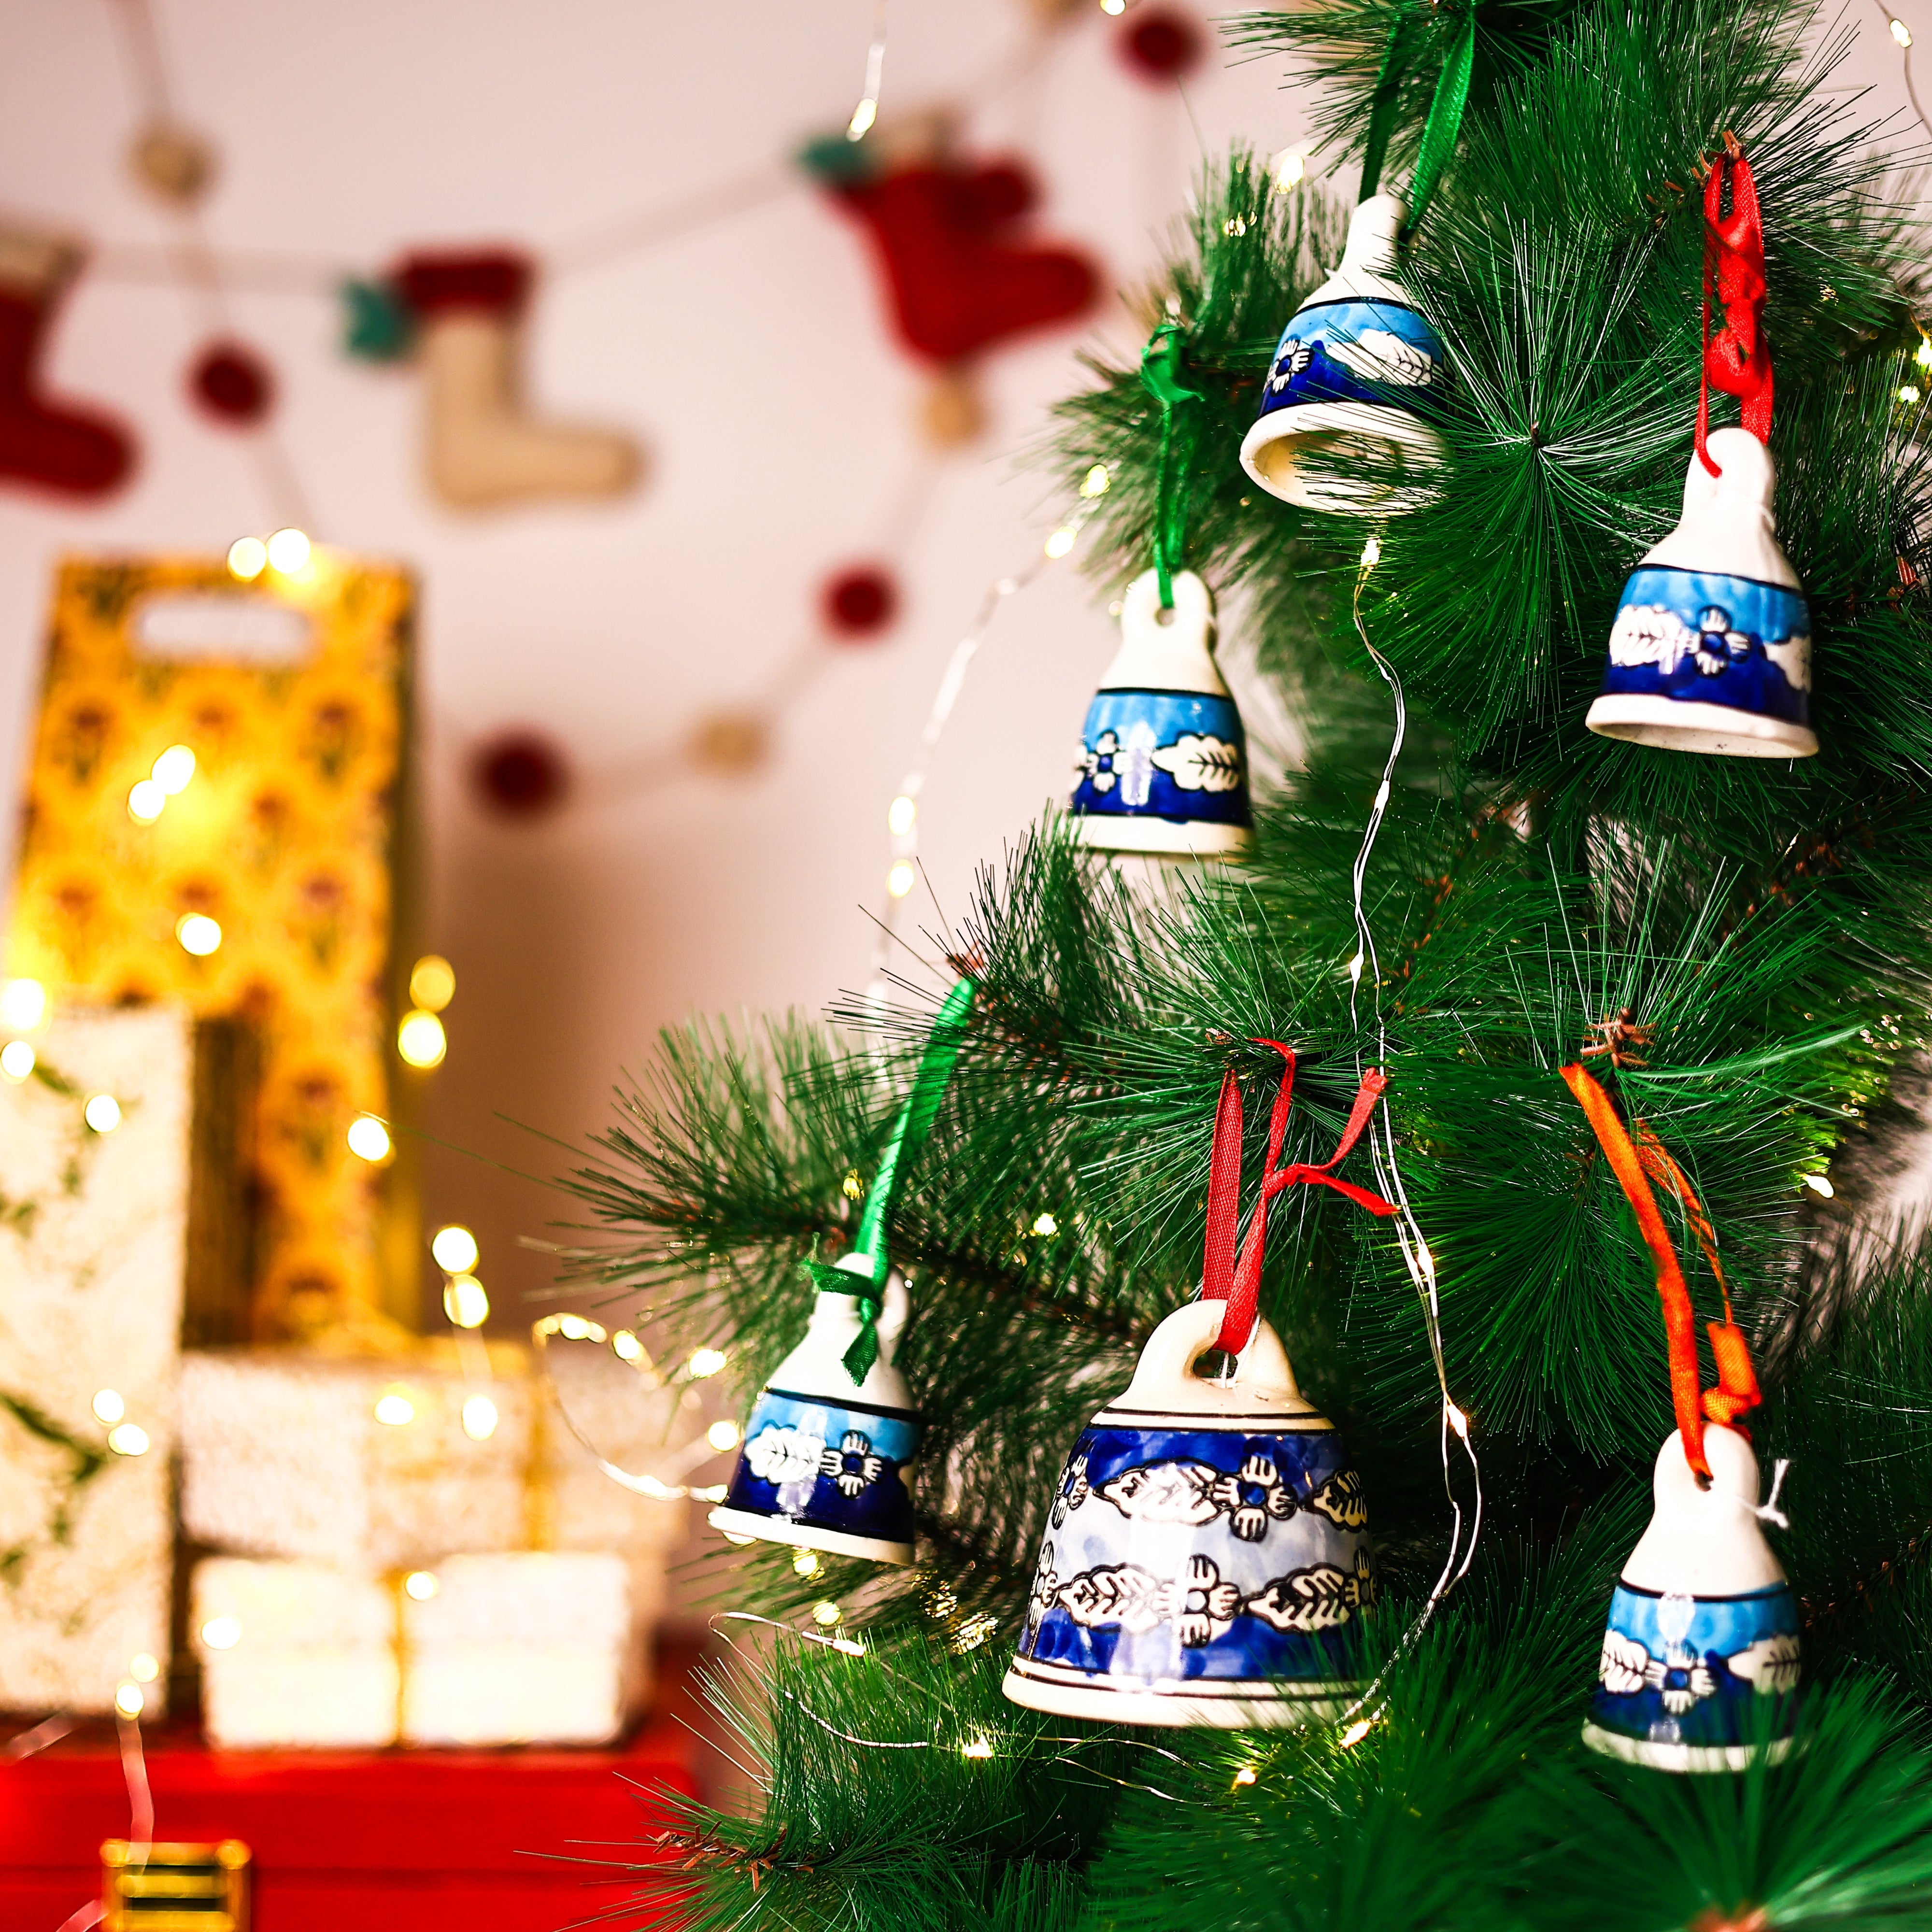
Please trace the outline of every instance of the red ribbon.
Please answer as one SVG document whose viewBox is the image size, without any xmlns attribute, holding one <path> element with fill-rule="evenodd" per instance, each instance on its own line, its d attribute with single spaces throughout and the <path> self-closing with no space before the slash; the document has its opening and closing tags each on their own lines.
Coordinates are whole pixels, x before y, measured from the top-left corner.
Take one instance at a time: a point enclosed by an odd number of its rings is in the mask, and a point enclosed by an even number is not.
<svg viewBox="0 0 1932 1932">
<path fill-rule="evenodd" d="M 1711 1472 L 1702 1445 L 1706 1419 L 1748 1432 L 1742 1418 L 1762 1400 L 1744 1332 L 1736 1327 L 1711 1223 L 1683 1170 L 1640 1120 L 1635 1144 L 1610 1098 L 1587 1070 L 1574 1064 L 1562 1070 L 1562 1076 L 1583 1111 L 1636 1217 L 1640 1232 L 1652 1253 L 1666 1328 L 1673 1406 L 1687 1459 L 1694 1472 L 1708 1479 Z M 1670 1189 L 1682 1204 L 1724 1295 L 1725 1320 L 1706 1324 L 1719 1376 L 1718 1387 L 1700 1393 L 1694 1306 L 1669 1232 L 1650 1186 L 1652 1178 Z"/>
<path fill-rule="evenodd" d="M 1769 345 L 1763 333 L 1762 314 L 1767 287 L 1762 228 L 1754 176 L 1742 148 L 1727 134 L 1726 151 L 1714 161 L 1706 182 L 1702 325 L 1702 368 L 1696 436 L 1696 452 L 1712 476 L 1722 473 L 1708 452 L 1708 392 L 1712 386 L 1741 398 L 1742 426 L 1767 443 L 1772 427 L 1774 385 Z M 1723 188 L 1727 173 L 1732 185 L 1732 212 L 1728 218 L 1721 216 Z M 1710 331 L 1713 298 L 1722 308 L 1724 322 L 1715 335 Z"/>
<path fill-rule="evenodd" d="M 1364 1073 L 1337 1149 L 1327 1162 L 1278 1166 L 1292 1105 L 1297 1055 L 1289 1046 L 1274 1040 L 1255 1040 L 1250 1044 L 1273 1047 L 1286 1062 L 1270 1118 L 1268 1154 L 1262 1181 L 1248 1237 L 1236 1259 L 1243 1130 L 1243 1103 L 1238 1077 L 1231 1068 L 1224 1076 L 1217 1106 L 1211 1155 L 1202 1298 L 1226 1304 L 1215 1347 L 1237 1354 L 1246 1346 L 1256 1324 L 1269 1202 L 1276 1194 L 1296 1185 L 1323 1186 L 1334 1190 L 1372 1214 L 1384 1216 L 1398 1213 L 1397 1204 L 1330 1172 L 1352 1151 L 1388 1082 L 1379 1068 Z"/>
</svg>

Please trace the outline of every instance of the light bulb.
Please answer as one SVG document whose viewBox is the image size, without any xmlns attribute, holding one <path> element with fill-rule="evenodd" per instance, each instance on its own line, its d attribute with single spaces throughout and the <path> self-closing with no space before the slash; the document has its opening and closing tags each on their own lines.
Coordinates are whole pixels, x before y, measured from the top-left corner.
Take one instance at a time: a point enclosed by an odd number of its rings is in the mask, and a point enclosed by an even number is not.
<svg viewBox="0 0 1932 1932">
<path fill-rule="evenodd" d="M 740 1439 L 740 1432 L 735 1421 L 722 1420 L 711 1425 L 707 1431 L 706 1439 L 712 1448 L 720 1452 L 729 1451 L 736 1447 Z"/>
<path fill-rule="evenodd" d="M 1807 1174 L 1802 1178 L 1804 1185 L 1822 1198 L 1828 1200 L 1834 1197 L 1835 1190 L 1828 1176 L 1823 1173 Z"/>
<path fill-rule="evenodd" d="M 1338 1741 L 1340 1748 L 1352 1749 L 1368 1736 L 1373 1726 L 1373 1720 L 1365 1718 L 1358 1720 L 1342 1732 Z"/>
<path fill-rule="evenodd" d="M 456 978 L 451 964 L 440 956 L 430 955 L 419 958 L 412 968 L 409 983 L 410 996 L 416 1007 L 438 1014 L 450 1004 L 456 989 Z"/>
<path fill-rule="evenodd" d="M 109 1447 L 115 1454 L 129 1457 L 136 1457 L 146 1454 L 151 1446 L 149 1437 L 146 1431 L 132 1422 L 123 1422 L 110 1431 L 107 1440 Z"/>
<path fill-rule="evenodd" d="M 465 1329 L 476 1329 L 488 1318 L 490 1306 L 488 1296 L 482 1284 L 472 1274 L 463 1273 L 452 1276 L 443 1291 L 443 1305 L 447 1318 L 457 1327 Z"/>
<path fill-rule="evenodd" d="M 37 1058 L 33 1047 L 26 1040 L 14 1040 L 0 1048 L 0 1070 L 8 1079 L 16 1082 L 25 1080 L 34 1070 Z"/>
<path fill-rule="evenodd" d="M 93 1397 L 91 1406 L 94 1416 L 102 1424 L 111 1426 L 120 1423 L 126 1415 L 126 1406 L 124 1398 L 114 1389 L 109 1388 L 98 1390 Z"/>
<path fill-rule="evenodd" d="M 590 1324 L 584 1318 L 573 1313 L 562 1315 L 558 1320 L 558 1330 L 566 1340 L 580 1340 L 588 1338 L 590 1332 Z"/>
<path fill-rule="evenodd" d="M 911 890 L 916 880 L 917 874 L 916 867 L 908 861 L 901 860 L 895 862 L 888 872 L 887 888 L 890 896 L 896 899 L 903 898 Z"/>
<path fill-rule="evenodd" d="M 95 1132 L 104 1135 L 114 1132 L 122 1122 L 122 1111 L 114 1096 L 100 1093 L 88 1098 L 82 1112 L 86 1125 Z"/>
<path fill-rule="evenodd" d="M 961 1747 L 962 1756 L 976 1760 L 989 1760 L 994 1755 L 994 1747 L 990 1741 L 982 1733 L 969 1740 Z"/>
<path fill-rule="evenodd" d="M 841 1621 L 842 1612 L 837 1604 L 829 1600 L 820 1602 L 814 1606 L 812 1613 L 814 1622 L 824 1628 L 830 1628 Z"/>
<path fill-rule="evenodd" d="M 447 1224 L 440 1228 L 431 1240 L 431 1252 L 439 1267 L 448 1274 L 454 1275 L 472 1273 L 480 1258 L 480 1249 L 472 1230 L 460 1224 Z"/>
<path fill-rule="evenodd" d="M 1903 49 L 1909 49 L 1913 45 L 1913 38 L 1910 29 L 1903 21 L 1895 16 L 1888 20 L 1888 28 L 1896 43 Z"/>
<path fill-rule="evenodd" d="M 634 1364 L 644 1358 L 646 1352 L 636 1336 L 628 1330 L 619 1330 L 612 1336 L 610 1344 L 613 1351 L 622 1360 Z"/>
<path fill-rule="evenodd" d="M 231 544 L 227 556 L 227 566 L 232 575 L 238 580 L 248 583 L 260 576 L 268 562 L 268 547 L 260 538 L 248 535 L 238 538 Z"/>
<path fill-rule="evenodd" d="M 1932 370 L 1932 338 L 1922 338 L 1916 354 L 1915 359 L 1922 368 Z"/>
<path fill-rule="evenodd" d="M 154 759 L 151 773 L 152 778 L 169 796 L 179 794 L 192 780 L 197 766 L 194 752 L 185 745 L 176 744 L 168 747 Z"/>
<path fill-rule="evenodd" d="M 176 922 L 176 934 L 184 950 L 196 957 L 207 957 L 218 950 L 223 941 L 222 928 L 215 920 L 204 914 L 193 913 L 184 915 Z"/>
<path fill-rule="evenodd" d="M 818 1552 L 809 1549 L 801 1548 L 796 1550 L 792 1562 L 795 1574 L 802 1578 L 811 1579 L 819 1574 L 824 1565 Z"/>
<path fill-rule="evenodd" d="M 376 1420 L 386 1425 L 399 1426 L 407 1424 L 414 1419 L 414 1406 L 406 1396 L 399 1392 L 392 1391 L 381 1396 L 374 1406 L 374 1414 Z"/>
<path fill-rule="evenodd" d="M 266 560 L 278 572 L 288 575 L 299 572 L 306 567 L 310 558 L 311 546 L 309 537 L 300 530 L 291 527 L 277 531 L 267 540 Z"/>
<path fill-rule="evenodd" d="M 1111 485 L 1109 473 L 1105 464 L 1094 464 L 1087 472 L 1079 488 L 1079 494 L 1083 498 L 1090 500 L 1104 494 Z"/>
<path fill-rule="evenodd" d="M 916 818 L 916 802 L 910 796 L 902 794 L 893 798 L 889 807 L 887 818 L 889 830 L 896 836 L 904 836 L 911 831 Z"/>
<path fill-rule="evenodd" d="M 694 1378 L 706 1378 L 719 1372 L 726 1365 L 728 1357 L 726 1352 L 704 1347 L 695 1352 L 689 1358 L 688 1366 L 690 1375 Z"/>
<path fill-rule="evenodd" d="M 160 1667 L 158 1659 L 150 1654 L 141 1652 L 130 1660 L 129 1676 L 137 1682 L 144 1684 L 154 1682 L 159 1677 Z"/>
<path fill-rule="evenodd" d="M 1055 1234 L 1058 1231 L 1058 1226 L 1056 1218 L 1049 1212 L 1042 1212 L 1032 1224 L 1031 1232 L 1035 1236 L 1048 1237 Z"/>
<path fill-rule="evenodd" d="M 398 1054 L 407 1064 L 427 1070 L 440 1064 L 447 1052 L 447 1038 L 442 1022 L 432 1013 L 417 1008 L 406 1013 L 399 1024 L 397 1040 Z"/>
<path fill-rule="evenodd" d="M 1252 1766 L 1244 1766 L 1236 1772 L 1232 1784 L 1236 1787 L 1254 1784 L 1257 1779 L 1257 1772 Z"/>
<path fill-rule="evenodd" d="M 1068 525 L 1057 529 L 1048 536 L 1043 545 L 1044 554 L 1050 560 L 1058 560 L 1067 555 L 1074 547 L 1078 533 L 1073 526 Z"/>
<path fill-rule="evenodd" d="M 1371 569 L 1378 562 L 1382 554 L 1382 548 L 1378 536 L 1371 535 L 1365 543 L 1361 555 L 1361 566 L 1364 570 Z"/>
<path fill-rule="evenodd" d="M 25 1033 L 38 1028 L 46 1016 L 48 1002 L 46 990 L 40 982 L 31 978 L 20 978 L 9 981 L 0 992 L 0 1021 L 10 1030 Z"/>
<path fill-rule="evenodd" d="M 143 825 L 152 824 L 159 818 L 166 806 L 168 795 L 165 788 L 152 778 L 139 781 L 130 789 L 127 802 L 128 814 L 135 823 Z"/>
<path fill-rule="evenodd" d="M 1289 193 L 1306 178 L 1307 170 L 1306 158 L 1300 148 L 1292 146 L 1280 151 L 1273 157 L 1270 164 L 1276 193 Z"/>
<path fill-rule="evenodd" d="M 240 1640 L 242 1628 L 238 1618 L 223 1614 L 210 1618 L 202 1625 L 200 1636 L 203 1646 L 210 1650 L 223 1651 L 234 1648 Z"/>
<path fill-rule="evenodd" d="M 1125 10 L 1126 0 L 1100 0 L 1101 11 L 1112 16 L 1118 16 Z"/>
<path fill-rule="evenodd" d="M 349 1125 L 346 1133 L 346 1142 L 352 1153 L 365 1162 L 376 1163 L 388 1158 L 393 1143 L 386 1124 L 373 1114 L 364 1114 L 358 1115 Z"/>
<path fill-rule="evenodd" d="M 140 1686 L 132 1681 L 124 1681 L 118 1685 L 115 1696 L 116 1708 L 122 1716 L 131 1719 L 138 1718 L 146 1706 L 146 1696 Z"/>
<path fill-rule="evenodd" d="M 412 1600 L 418 1602 L 429 1600 L 437 1594 L 440 1586 L 437 1579 L 434 1574 L 424 1570 L 410 1572 L 405 1578 L 404 1586 L 406 1594 Z"/>
<path fill-rule="evenodd" d="M 847 136 L 848 140 L 856 141 L 862 138 L 875 123 L 878 113 L 878 104 L 874 100 L 868 98 L 861 100 L 854 110 L 848 126 Z"/>
<path fill-rule="evenodd" d="M 465 1432 L 471 1439 L 479 1442 L 488 1439 L 496 1430 L 500 1419 L 497 1408 L 488 1397 L 478 1394 L 466 1399 L 461 1410 L 461 1420 Z"/>
<path fill-rule="evenodd" d="M 1898 392 L 1898 400 L 1909 406 L 1917 404 L 1921 399 L 1922 392 L 1917 386 L 1908 383 L 1900 386 Z"/>
</svg>

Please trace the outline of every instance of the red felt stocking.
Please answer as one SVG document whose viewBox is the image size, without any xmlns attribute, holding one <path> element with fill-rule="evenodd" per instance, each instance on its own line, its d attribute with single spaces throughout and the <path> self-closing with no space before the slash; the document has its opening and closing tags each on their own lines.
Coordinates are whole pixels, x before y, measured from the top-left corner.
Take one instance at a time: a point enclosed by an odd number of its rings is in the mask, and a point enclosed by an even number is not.
<svg viewBox="0 0 1932 1932">
<path fill-rule="evenodd" d="M 80 263 L 77 250 L 55 238 L 0 229 L 0 476 L 71 496 L 98 496 L 123 482 L 133 465 L 135 449 L 130 433 L 105 415 L 53 402 L 38 388 L 38 366 L 51 318 L 62 293 Z"/>
</svg>

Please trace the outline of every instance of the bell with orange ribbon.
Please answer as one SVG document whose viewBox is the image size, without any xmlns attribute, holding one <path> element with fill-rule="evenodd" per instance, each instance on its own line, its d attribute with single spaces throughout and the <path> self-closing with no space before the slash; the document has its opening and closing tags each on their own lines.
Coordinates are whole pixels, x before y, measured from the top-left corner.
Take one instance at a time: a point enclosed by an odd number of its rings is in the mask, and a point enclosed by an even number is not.
<svg viewBox="0 0 1932 1932">
<path fill-rule="evenodd" d="M 1769 449 L 1774 379 L 1762 314 L 1766 291 L 1763 237 L 1754 182 L 1744 150 L 1727 136 L 1727 151 L 1712 164 L 1706 179 L 1703 365 L 1694 446 L 1678 526 L 1641 559 L 1625 584 L 1611 634 L 1604 682 L 1586 719 L 1588 729 L 1601 735 L 1658 747 L 1736 756 L 1786 759 L 1815 754 L 1819 744 L 1810 722 L 1810 624 L 1804 590 L 1776 537 L 1773 506 L 1774 467 Z M 1741 398 L 1742 428 L 1708 430 L 1708 390 L 1713 385 Z M 1713 301 L 1724 313 L 1719 331 L 1710 331 Z M 1730 212 L 1722 208 L 1726 181 L 1731 188 Z"/>
<path fill-rule="evenodd" d="M 1664 1442 L 1654 1466 L 1653 1520 L 1625 1564 L 1612 1596 L 1599 1667 L 1599 1685 L 1582 1734 L 1586 1746 L 1624 1761 L 1678 1773 L 1743 1770 L 1761 1748 L 1774 1762 L 1790 1752 L 1800 1669 L 1799 1616 L 1792 1590 L 1761 1527 L 1762 1519 L 1784 1520 L 1759 1503 L 1759 1472 L 1744 1418 L 1761 1400 L 1744 1334 L 1733 1322 L 1726 1288 L 1724 1322 L 1707 1324 L 1720 1384 L 1700 1392 L 1694 1308 L 1652 1183 L 1675 1194 L 1722 1288 L 1725 1286 L 1714 1232 L 1687 1175 L 1640 1120 L 1632 1133 L 1606 1091 L 1581 1064 L 1562 1070 L 1625 1194 L 1654 1260 L 1665 1319 L 1678 1430 Z"/>
<path fill-rule="evenodd" d="M 1243 1102 L 1232 1072 L 1222 1085 L 1212 1154 L 1202 1298 L 1170 1313 L 1147 1341 L 1130 1385 L 1097 1414 L 1074 1445 L 1053 1504 L 1021 1641 L 1003 1688 L 1009 1700 L 1030 1708 L 1114 1724 L 1240 1728 L 1292 1726 L 1340 1716 L 1359 1696 L 1348 1628 L 1374 1604 L 1377 1582 L 1363 1486 L 1335 1426 L 1302 1396 L 1279 1337 L 1256 1310 L 1270 1199 L 1297 1184 L 1326 1187 L 1378 1216 L 1396 1214 L 1396 1205 L 1333 1173 L 1363 1132 L 1385 1082 L 1378 1071 L 1364 1077 L 1336 1153 L 1324 1164 L 1280 1164 L 1294 1076 L 1292 1050 L 1270 1040 L 1287 1063 L 1272 1114 L 1262 1194 L 1237 1261 Z M 1204 1378 L 1196 1365 L 1212 1350 L 1234 1358 L 1222 1375 Z"/>
</svg>

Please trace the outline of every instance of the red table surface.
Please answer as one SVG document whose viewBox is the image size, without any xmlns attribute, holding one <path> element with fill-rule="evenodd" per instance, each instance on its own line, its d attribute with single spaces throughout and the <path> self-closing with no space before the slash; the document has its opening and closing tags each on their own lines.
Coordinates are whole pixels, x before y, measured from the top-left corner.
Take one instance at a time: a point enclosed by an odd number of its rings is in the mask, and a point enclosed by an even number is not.
<svg viewBox="0 0 1932 1932">
<path fill-rule="evenodd" d="M 146 1739 L 157 1838 L 195 1842 L 238 1838 L 251 1848 L 251 1932 L 551 1932 L 594 1916 L 616 1928 L 664 1925 L 661 1913 L 634 1900 L 635 1881 L 584 1861 L 643 1862 L 652 1812 L 639 1786 L 697 1792 L 698 1746 L 688 1723 L 696 1714 L 684 1686 L 693 1656 L 674 1652 L 662 1660 L 656 1710 L 632 1738 L 610 1749 L 212 1752 L 186 1724 L 160 1726 Z M 99 1893 L 100 1842 L 128 1834 L 128 1802 L 119 1754 L 110 1735 L 95 1726 L 20 1762 L 0 1762 L 0 1927 L 5 1932 L 54 1932 L 77 1906 Z"/>
</svg>

